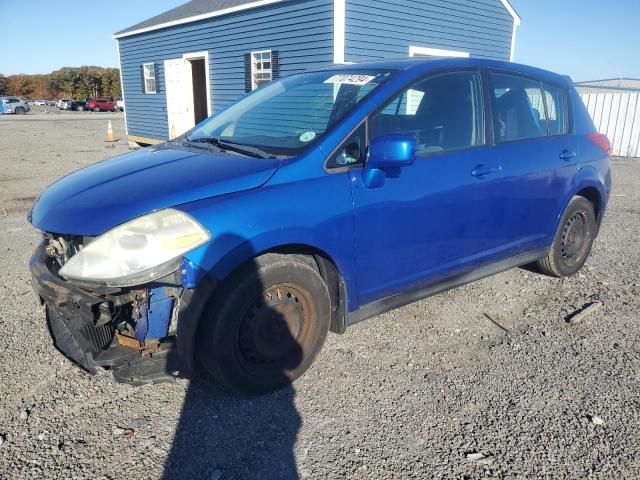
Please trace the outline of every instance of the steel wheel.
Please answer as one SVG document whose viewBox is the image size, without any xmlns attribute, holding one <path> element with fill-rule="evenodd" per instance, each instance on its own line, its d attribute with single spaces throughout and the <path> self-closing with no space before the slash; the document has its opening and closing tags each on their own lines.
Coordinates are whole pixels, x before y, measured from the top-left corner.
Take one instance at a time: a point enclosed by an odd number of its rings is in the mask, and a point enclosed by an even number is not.
<svg viewBox="0 0 640 480">
<path fill-rule="evenodd" d="M 596 217 L 592 203 L 584 197 L 576 196 L 571 201 L 564 212 L 558 228 L 554 236 L 553 242 L 547 256 L 537 262 L 537 266 L 543 273 L 557 277 L 569 277 L 577 273 L 585 263 L 590 253 L 593 242 L 598 232 Z"/>
<path fill-rule="evenodd" d="M 301 351 L 308 347 L 310 327 L 315 320 L 316 315 L 314 303 L 309 292 L 300 286 L 289 284 L 279 284 L 266 289 L 260 297 L 256 299 L 242 318 L 238 331 L 236 348 L 243 367 L 250 375 L 269 375 L 270 371 L 279 373 L 286 369 L 293 369 L 300 361 Z"/>
<path fill-rule="evenodd" d="M 561 244 L 561 253 L 564 263 L 568 266 L 573 266 L 579 261 L 583 252 L 585 243 L 588 221 L 586 212 L 581 211 L 576 213 L 569 218 L 564 228 Z"/>
<path fill-rule="evenodd" d="M 247 262 L 227 279 L 217 290 L 205 315 L 200 321 L 198 337 L 198 358 L 206 369 L 223 384 L 241 392 L 252 394 L 266 393 L 285 387 L 298 378 L 310 367 L 325 341 L 331 318 L 331 302 L 328 288 L 313 261 L 306 260 L 300 255 L 290 255 L 270 253 Z"/>
</svg>

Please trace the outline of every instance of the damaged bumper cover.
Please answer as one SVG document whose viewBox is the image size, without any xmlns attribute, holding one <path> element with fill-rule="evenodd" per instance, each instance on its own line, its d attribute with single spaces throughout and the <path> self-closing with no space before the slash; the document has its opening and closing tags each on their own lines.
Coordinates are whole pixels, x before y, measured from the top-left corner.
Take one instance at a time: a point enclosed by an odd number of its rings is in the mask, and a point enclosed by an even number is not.
<svg viewBox="0 0 640 480">
<path fill-rule="evenodd" d="M 176 374 L 187 378 L 192 374 L 195 340 L 198 322 L 206 304 L 216 286 L 216 281 L 205 275 L 193 286 L 185 278 L 188 272 L 183 268 L 172 276 L 172 285 L 168 285 L 175 297 L 168 314 L 176 325 L 173 332 L 162 338 L 140 338 L 124 335 L 118 330 L 119 315 L 125 315 L 122 305 L 126 303 L 125 296 L 130 294 L 125 290 L 108 288 L 90 289 L 61 278 L 50 269 L 51 262 L 45 250 L 45 242 L 41 242 L 30 260 L 33 288 L 46 309 L 47 322 L 56 348 L 68 358 L 88 372 L 93 373 L 101 366 L 111 369 L 117 381 L 135 384 L 156 383 L 173 379 Z M 150 291 L 152 285 L 137 287 L 143 291 Z M 147 326 L 145 332 L 150 331 L 152 326 Z"/>
</svg>

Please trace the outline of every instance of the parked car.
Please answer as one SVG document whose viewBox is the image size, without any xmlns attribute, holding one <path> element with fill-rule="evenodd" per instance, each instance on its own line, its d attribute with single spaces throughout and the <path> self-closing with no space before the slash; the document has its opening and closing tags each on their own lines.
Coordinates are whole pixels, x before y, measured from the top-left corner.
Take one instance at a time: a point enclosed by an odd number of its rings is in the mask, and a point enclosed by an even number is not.
<svg viewBox="0 0 640 480">
<path fill-rule="evenodd" d="M 92 110 L 96 112 L 105 111 L 109 111 L 114 112 L 118 110 L 116 104 L 108 100 L 100 99 L 94 99 L 92 100 L 88 100 L 85 107 L 89 110 Z"/>
<path fill-rule="evenodd" d="M 48 106 L 56 106 L 56 102 L 52 100 L 45 100 L 45 105 Z"/>
<path fill-rule="evenodd" d="M 329 330 L 341 334 L 350 325 L 399 306 L 514 267 L 534 263 L 541 272 L 558 277 L 572 276 L 582 268 L 596 239 L 612 189 L 608 138 L 598 133 L 569 78 L 530 67 L 480 59 L 394 61 L 334 67 L 298 74 L 263 86 L 175 140 L 93 165 L 58 181 L 44 191 L 28 215 L 33 226 L 45 234 L 30 263 L 34 287 L 45 308 L 56 347 L 89 372 L 106 365 L 119 381 L 140 384 L 190 374 L 195 356 L 221 383 L 245 392 L 259 393 L 281 388 L 304 373 L 322 347 Z"/>
<path fill-rule="evenodd" d="M 85 101 L 75 100 L 71 100 L 66 102 L 63 104 L 63 110 L 74 111 L 84 111 L 86 108 L 86 103 Z"/>
<path fill-rule="evenodd" d="M 125 108 L 124 100 L 117 100 L 116 103 L 116 105 L 119 111 L 124 112 Z"/>
<path fill-rule="evenodd" d="M 66 109 L 67 104 L 72 100 L 69 99 L 59 99 L 57 103 L 57 108 L 61 109 L 62 110 Z"/>
<path fill-rule="evenodd" d="M 19 115 L 24 114 L 30 111 L 30 108 L 27 102 L 23 100 L 19 97 L 11 96 L 4 97 L 0 97 L 4 100 L 5 108 L 4 106 L 5 112 L 3 113 L 11 113 Z"/>
<path fill-rule="evenodd" d="M 36 106 L 44 106 L 46 105 L 46 101 L 44 100 L 34 100 L 30 102 L 30 103 Z"/>
</svg>

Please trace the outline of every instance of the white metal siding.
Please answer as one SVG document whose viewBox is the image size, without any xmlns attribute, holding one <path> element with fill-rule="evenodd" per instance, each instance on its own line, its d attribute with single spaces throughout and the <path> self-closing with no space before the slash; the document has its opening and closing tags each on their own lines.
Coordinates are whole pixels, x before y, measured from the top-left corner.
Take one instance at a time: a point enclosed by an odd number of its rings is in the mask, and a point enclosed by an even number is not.
<svg viewBox="0 0 640 480">
<path fill-rule="evenodd" d="M 631 157 L 640 157 L 640 92 L 608 92 L 604 93 L 582 93 L 581 97 L 589 112 L 599 132 L 607 135 L 613 146 L 613 152 L 614 156 Z"/>
</svg>

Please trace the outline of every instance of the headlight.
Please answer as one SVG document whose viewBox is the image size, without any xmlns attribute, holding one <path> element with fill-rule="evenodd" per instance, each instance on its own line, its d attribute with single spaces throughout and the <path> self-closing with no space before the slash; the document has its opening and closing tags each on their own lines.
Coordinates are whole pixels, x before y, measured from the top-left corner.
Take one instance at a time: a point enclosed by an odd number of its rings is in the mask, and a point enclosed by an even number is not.
<svg viewBox="0 0 640 480">
<path fill-rule="evenodd" d="M 136 219 L 121 225 L 100 236 L 71 258 L 59 271 L 60 275 L 67 279 L 104 283 L 111 286 L 124 287 L 144 284 L 158 279 L 174 271 L 179 265 L 180 257 L 186 253 L 207 243 L 211 237 L 207 231 L 187 214 L 171 209 L 166 209 Z"/>
</svg>

